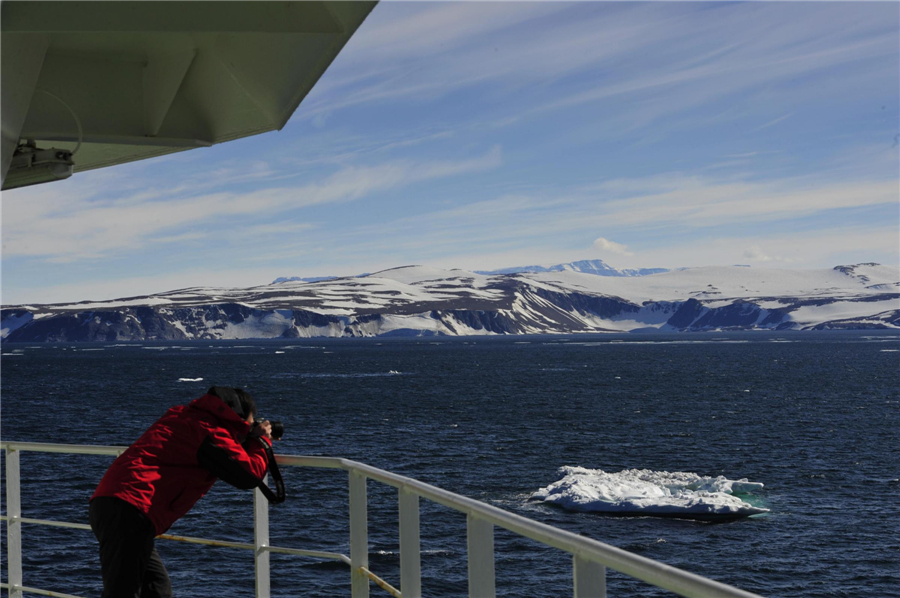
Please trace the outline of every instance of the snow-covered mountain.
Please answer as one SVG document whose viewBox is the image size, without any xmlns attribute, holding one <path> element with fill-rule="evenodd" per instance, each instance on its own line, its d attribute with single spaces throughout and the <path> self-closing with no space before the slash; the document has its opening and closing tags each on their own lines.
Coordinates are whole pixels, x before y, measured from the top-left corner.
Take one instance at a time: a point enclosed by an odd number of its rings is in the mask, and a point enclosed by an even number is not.
<svg viewBox="0 0 900 598">
<path fill-rule="evenodd" d="M 549 266 L 536 265 L 511 267 L 489 271 L 475 270 L 475 274 L 492 275 L 507 274 L 568 271 L 605 276 L 642 276 L 670 271 L 668 269 L 662 268 L 618 269 L 611 266 L 599 259 L 593 260 L 582 260 Z M 339 278 L 334 276 L 326 276 L 322 277 L 279 277 L 274 280 L 272 284 L 299 281 L 306 282 L 317 282 Z M 369 276 L 368 272 L 356 276 Z"/>
<path fill-rule="evenodd" d="M 0 336 L 9 341 L 81 341 L 328 337 L 395 335 L 473 335 L 496 334 L 773 329 L 778 330 L 900 328 L 900 269 L 871 263 L 816 270 L 785 270 L 732 267 L 692 268 L 646 276 L 600 276 L 567 270 L 563 271 L 486 275 L 473 272 L 414 266 L 391 269 L 364 276 L 309 282 L 283 282 L 244 289 L 193 288 L 117 300 L 66 304 L 9 306 L 3 309 Z"/>
<path fill-rule="evenodd" d="M 601 259 L 582 260 L 545 267 L 537 265 L 507 268 L 490 271 L 477 271 L 475 273 L 489 275 L 546 272 L 559 272 L 568 271 L 605 276 L 623 276 L 628 277 L 655 274 L 669 271 L 668 269 L 662 268 L 617 269 L 607 264 Z"/>
<path fill-rule="evenodd" d="M 333 276 L 322 276 L 320 277 L 279 277 L 274 280 L 272 284 L 277 284 L 287 282 L 319 282 L 328 280 L 332 280 L 339 277 Z"/>
</svg>

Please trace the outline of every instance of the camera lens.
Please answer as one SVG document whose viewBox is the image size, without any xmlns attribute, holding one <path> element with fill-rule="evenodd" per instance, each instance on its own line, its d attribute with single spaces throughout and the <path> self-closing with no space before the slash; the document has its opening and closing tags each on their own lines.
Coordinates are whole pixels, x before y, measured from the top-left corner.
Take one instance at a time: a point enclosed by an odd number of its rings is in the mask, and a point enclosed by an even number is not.
<svg viewBox="0 0 900 598">
<path fill-rule="evenodd" d="M 284 424 L 280 421 L 271 421 L 271 434 L 274 439 L 281 439 L 283 435 L 284 431 Z"/>
</svg>

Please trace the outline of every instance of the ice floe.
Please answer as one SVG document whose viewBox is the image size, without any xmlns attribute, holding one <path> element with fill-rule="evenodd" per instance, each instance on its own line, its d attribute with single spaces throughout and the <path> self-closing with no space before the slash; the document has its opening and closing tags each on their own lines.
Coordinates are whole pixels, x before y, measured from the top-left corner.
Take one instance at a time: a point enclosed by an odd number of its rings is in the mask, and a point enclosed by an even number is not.
<svg viewBox="0 0 900 598">
<path fill-rule="evenodd" d="M 615 514 L 645 515 L 708 519 L 735 518 L 768 512 L 768 509 L 757 507 L 739 497 L 763 489 L 763 484 L 746 480 L 730 480 L 722 476 L 715 477 L 701 476 L 695 473 L 656 471 L 644 469 L 631 469 L 613 473 L 580 467 L 563 467 L 558 470 L 561 479 L 534 493 L 531 498 L 560 506 L 569 510 Z"/>
</svg>

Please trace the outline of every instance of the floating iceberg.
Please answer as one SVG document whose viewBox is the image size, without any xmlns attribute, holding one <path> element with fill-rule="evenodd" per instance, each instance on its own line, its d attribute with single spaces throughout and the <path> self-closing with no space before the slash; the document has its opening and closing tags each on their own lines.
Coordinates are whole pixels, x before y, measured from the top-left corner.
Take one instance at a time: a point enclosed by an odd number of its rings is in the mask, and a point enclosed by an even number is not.
<svg viewBox="0 0 900 598">
<path fill-rule="evenodd" d="M 563 467 L 558 470 L 560 480 L 535 492 L 530 498 L 554 504 L 570 510 L 625 515 L 646 515 L 700 519 L 720 519 L 735 518 L 768 512 L 768 509 L 757 507 L 736 496 L 748 494 L 763 489 L 763 484 L 746 480 L 729 480 L 723 476 L 711 477 L 685 472 L 669 472 L 633 469 L 612 473 L 578 467 Z"/>
</svg>

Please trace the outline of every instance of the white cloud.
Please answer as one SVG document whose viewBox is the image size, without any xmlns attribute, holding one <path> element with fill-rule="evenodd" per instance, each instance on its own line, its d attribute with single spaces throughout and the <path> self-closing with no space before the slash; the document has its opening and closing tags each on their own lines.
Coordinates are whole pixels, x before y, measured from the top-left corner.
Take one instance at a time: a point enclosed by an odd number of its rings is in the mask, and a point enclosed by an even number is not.
<svg viewBox="0 0 900 598">
<path fill-rule="evenodd" d="M 749 260 L 757 262 L 765 262 L 778 261 L 787 262 L 791 261 L 790 259 L 777 257 L 772 257 L 768 255 L 758 246 L 752 246 L 744 250 L 743 257 Z"/>
<path fill-rule="evenodd" d="M 602 237 L 599 237 L 593 241 L 593 247 L 601 252 L 610 253 L 618 255 L 630 256 L 634 255 L 626 246 L 609 240 Z"/>
<path fill-rule="evenodd" d="M 77 192 L 63 200 L 60 195 L 38 187 L 3 195 L 3 258 L 18 256 L 42 256 L 56 263 L 100 258 L 115 253 L 134 251 L 151 242 L 157 245 L 201 238 L 209 235 L 209 227 L 218 224 L 226 228 L 241 229 L 234 222 L 237 217 L 243 225 L 275 226 L 270 222 L 255 222 L 261 218 L 267 220 L 289 211 L 316 205 L 354 201 L 373 194 L 421 182 L 494 169 L 502 163 L 502 152 L 497 145 L 483 155 L 460 160 L 392 161 L 370 166 L 346 166 L 317 182 L 293 187 L 276 187 L 241 193 L 230 191 L 183 197 L 184 181 L 156 182 L 156 191 L 148 195 L 142 188 L 129 195 L 96 199 L 101 189 L 87 181 L 75 187 Z M 272 232 L 288 232 L 282 218 Z M 292 222 L 294 228 L 306 228 L 308 224 Z M 269 170 L 257 168 L 250 176 Z"/>
</svg>

